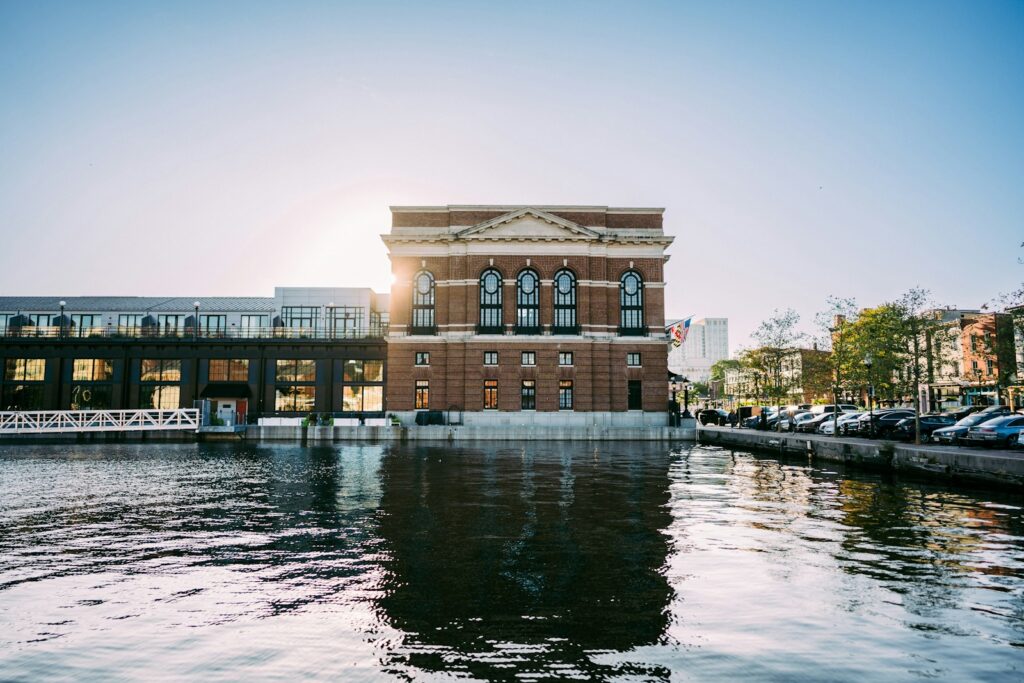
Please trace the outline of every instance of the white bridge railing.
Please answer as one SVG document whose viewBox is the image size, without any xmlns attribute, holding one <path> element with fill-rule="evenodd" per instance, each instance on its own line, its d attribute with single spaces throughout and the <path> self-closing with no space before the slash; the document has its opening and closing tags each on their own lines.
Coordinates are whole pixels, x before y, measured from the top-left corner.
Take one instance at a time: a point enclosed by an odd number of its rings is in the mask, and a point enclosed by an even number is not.
<svg viewBox="0 0 1024 683">
<path fill-rule="evenodd" d="M 183 409 L 165 410 L 148 409 L 144 410 L 94 410 L 72 411 L 0 411 L 0 434 L 35 434 L 58 433 L 168 430 L 188 430 L 197 431 L 200 425 L 199 409 Z"/>
</svg>

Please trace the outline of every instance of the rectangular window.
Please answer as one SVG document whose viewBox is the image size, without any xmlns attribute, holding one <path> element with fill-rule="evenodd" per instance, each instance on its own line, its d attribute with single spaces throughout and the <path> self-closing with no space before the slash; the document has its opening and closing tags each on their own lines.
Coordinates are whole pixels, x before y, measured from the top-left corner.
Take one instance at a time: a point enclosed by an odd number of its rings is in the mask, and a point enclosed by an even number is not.
<svg viewBox="0 0 1024 683">
<path fill-rule="evenodd" d="M 5 335 L 8 329 L 8 321 L 15 315 L 8 313 L 0 313 L 0 335 Z"/>
<path fill-rule="evenodd" d="M 366 332 L 364 325 L 364 308 L 356 306 L 339 306 L 327 309 L 328 322 L 329 328 L 335 337 L 344 338 L 353 338 L 364 336 Z"/>
<path fill-rule="evenodd" d="M 43 384 L 14 384 L 8 383 L 3 386 L 2 403 L 3 409 L 11 411 L 24 411 L 43 410 Z"/>
<path fill-rule="evenodd" d="M 977 336 L 973 334 L 970 337 L 970 348 L 972 352 L 977 352 Z"/>
<path fill-rule="evenodd" d="M 140 390 L 140 407 L 144 409 L 173 410 L 179 408 L 180 404 L 180 387 L 177 385 L 161 385 L 156 384 L 142 386 Z"/>
<path fill-rule="evenodd" d="M 112 408 L 113 385 L 106 383 L 95 383 L 86 382 L 72 384 L 70 406 L 71 410 L 104 410 Z"/>
<path fill-rule="evenodd" d="M 484 380 L 484 410 L 496 410 L 498 407 L 498 380 Z"/>
<path fill-rule="evenodd" d="M 35 327 L 50 327 L 52 317 L 51 314 L 29 314 L 27 317 Z"/>
<path fill-rule="evenodd" d="M 143 314 L 119 314 L 118 319 L 118 332 L 122 334 L 134 334 L 137 330 L 141 329 Z"/>
<path fill-rule="evenodd" d="M 379 360 L 348 360 L 345 364 L 343 374 L 343 380 L 346 382 L 383 382 L 383 361 Z"/>
<path fill-rule="evenodd" d="M 429 380 L 417 380 L 415 384 L 415 397 L 414 406 L 416 410 L 428 409 L 429 405 Z"/>
<path fill-rule="evenodd" d="M 628 398 L 628 410 L 642 410 L 642 399 L 641 382 L 638 380 L 628 380 Z"/>
<path fill-rule="evenodd" d="M 209 362 L 208 381 L 213 382 L 248 382 L 248 377 L 249 361 L 246 359 L 211 359 Z"/>
<path fill-rule="evenodd" d="M 112 378 L 112 361 L 107 359 L 74 359 L 73 366 L 73 380 L 78 381 L 95 382 L 110 381 Z"/>
<path fill-rule="evenodd" d="M 248 338 L 256 337 L 260 334 L 262 329 L 268 327 L 267 316 L 256 314 L 243 314 L 240 318 L 240 330 L 241 336 Z"/>
<path fill-rule="evenodd" d="M 972 370 L 977 371 L 979 368 L 978 361 L 976 360 L 972 360 L 971 362 L 972 366 Z"/>
<path fill-rule="evenodd" d="M 483 365 L 498 365 L 498 351 L 484 351 L 484 356 Z"/>
<path fill-rule="evenodd" d="M 177 359 L 161 359 L 157 360 L 141 360 L 141 375 L 140 380 L 143 382 L 180 382 L 181 376 L 181 360 Z"/>
<path fill-rule="evenodd" d="M 276 369 L 275 380 L 279 383 L 311 383 L 315 382 L 315 375 L 316 365 L 314 360 L 280 359 L 276 361 Z"/>
<path fill-rule="evenodd" d="M 200 329 L 203 333 L 212 334 L 223 334 L 227 328 L 227 316 L 223 314 L 201 314 L 199 317 Z"/>
<path fill-rule="evenodd" d="M 4 380 L 9 381 L 23 382 L 26 381 L 43 381 L 45 373 L 46 360 L 38 358 L 8 358 L 5 363 L 5 367 Z"/>
<path fill-rule="evenodd" d="M 415 357 L 415 365 L 420 366 L 429 366 L 430 362 L 429 356 L 429 352 L 416 352 Z"/>
<path fill-rule="evenodd" d="M 286 306 L 282 308 L 282 321 L 287 328 L 312 329 L 316 328 L 320 312 L 320 308 L 316 306 Z"/>
<path fill-rule="evenodd" d="M 559 380 L 559 410 L 573 410 L 573 382 L 570 380 Z"/>
<path fill-rule="evenodd" d="M 521 354 L 521 364 L 524 366 L 536 366 L 536 356 L 535 352 L 531 351 L 523 351 Z"/>
<path fill-rule="evenodd" d="M 343 391 L 343 410 L 349 412 L 383 412 L 383 386 L 344 386 Z"/>
<path fill-rule="evenodd" d="M 75 336 L 89 336 L 95 329 L 101 325 L 101 316 L 93 314 L 72 314 L 70 317 L 70 333 Z"/>
<path fill-rule="evenodd" d="M 281 412 L 311 412 L 315 405 L 315 386 L 290 385 L 292 386 L 276 386 L 275 410 Z"/>
<path fill-rule="evenodd" d="M 162 334 L 169 335 L 176 335 L 182 333 L 184 329 L 184 324 L 185 316 L 176 314 L 160 314 L 157 319 L 158 329 Z"/>
<path fill-rule="evenodd" d="M 986 360 L 987 370 L 987 374 L 992 375 L 994 372 L 994 363 L 992 359 L 988 359 Z"/>
<path fill-rule="evenodd" d="M 573 366 L 573 352 L 559 352 L 559 366 Z"/>
<path fill-rule="evenodd" d="M 627 366 L 632 367 L 641 367 L 641 354 L 637 352 L 626 353 L 626 362 Z"/>
<path fill-rule="evenodd" d="M 521 410 L 535 410 L 536 400 L 535 380 L 523 380 L 521 387 Z"/>
</svg>

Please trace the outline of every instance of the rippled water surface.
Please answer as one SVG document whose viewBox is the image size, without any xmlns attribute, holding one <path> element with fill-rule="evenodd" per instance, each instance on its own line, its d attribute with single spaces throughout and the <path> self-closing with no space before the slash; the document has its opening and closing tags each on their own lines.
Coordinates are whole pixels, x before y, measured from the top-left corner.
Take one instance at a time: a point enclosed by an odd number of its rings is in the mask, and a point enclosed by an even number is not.
<svg viewBox="0 0 1024 683">
<path fill-rule="evenodd" d="M 452 448 L 384 445 L 335 446 L 137 445 L 21 446 L 0 448 L 0 680 L 282 680 L 773 680 L 777 681 L 1024 680 L 1024 500 L 1010 493 L 961 490 L 714 449 L 630 444 L 523 444 Z"/>
</svg>

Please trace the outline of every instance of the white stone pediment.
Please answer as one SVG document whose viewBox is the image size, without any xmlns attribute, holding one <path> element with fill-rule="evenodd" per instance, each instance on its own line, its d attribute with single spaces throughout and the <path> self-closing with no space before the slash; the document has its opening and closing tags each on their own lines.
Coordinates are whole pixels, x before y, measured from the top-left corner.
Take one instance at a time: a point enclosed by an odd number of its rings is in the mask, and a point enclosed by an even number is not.
<svg viewBox="0 0 1024 683">
<path fill-rule="evenodd" d="M 455 236 L 460 239 L 501 239 L 527 240 L 531 239 L 546 240 L 594 240 L 601 237 L 596 231 L 546 212 L 528 208 L 520 209 L 459 231 Z"/>
</svg>

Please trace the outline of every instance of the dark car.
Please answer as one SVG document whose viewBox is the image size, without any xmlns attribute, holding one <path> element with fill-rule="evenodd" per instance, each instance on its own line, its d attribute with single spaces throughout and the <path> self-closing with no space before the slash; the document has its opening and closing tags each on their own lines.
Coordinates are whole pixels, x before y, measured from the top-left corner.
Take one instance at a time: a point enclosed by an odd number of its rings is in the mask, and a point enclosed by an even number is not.
<svg viewBox="0 0 1024 683">
<path fill-rule="evenodd" d="M 897 423 L 906 418 L 914 416 L 914 411 L 909 409 L 889 409 L 864 415 L 859 418 L 857 424 L 857 435 L 883 438 L 889 436 Z"/>
<path fill-rule="evenodd" d="M 955 445 L 965 438 L 970 427 L 973 427 L 1002 416 L 975 412 L 959 419 L 954 425 L 940 428 L 933 431 L 931 436 L 932 440 L 938 443 Z"/>
<path fill-rule="evenodd" d="M 964 441 L 972 445 L 1007 447 L 1015 445 L 1019 442 L 1019 436 L 1024 427 L 1024 415 L 1011 414 L 998 417 L 976 426 L 970 427 Z"/>
<path fill-rule="evenodd" d="M 922 415 L 919 420 L 921 437 L 920 438 L 921 443 L 927 443 L 935 430 L 953 425 L 955 422 L 952 417 L 945 415 L 938 415 L 930 414 L 928 415 Z M 915 420 L 912 416 L 903 419 L 898 422 L 892 430 L 892 434 L 895 438 L 900 439 L 913 440 L 915 437 Z"/>
<path fill-rule="evenodd" d="M 815 433 L 819 425 L 825 421 L 834 419 L 832 412 L 824 412 L 816 415 L 811 419 L 800 422 L 796 426 L 796 431 L 800 432 Z"/>
<path fill-rule="evenodd" d="M 728 425 L 728 412 L 720 409 L 706 409 L 699 412 L 697 418 L 702 425 L 706 425 L 710 424 L 723 426 Z"/>
</svg>

